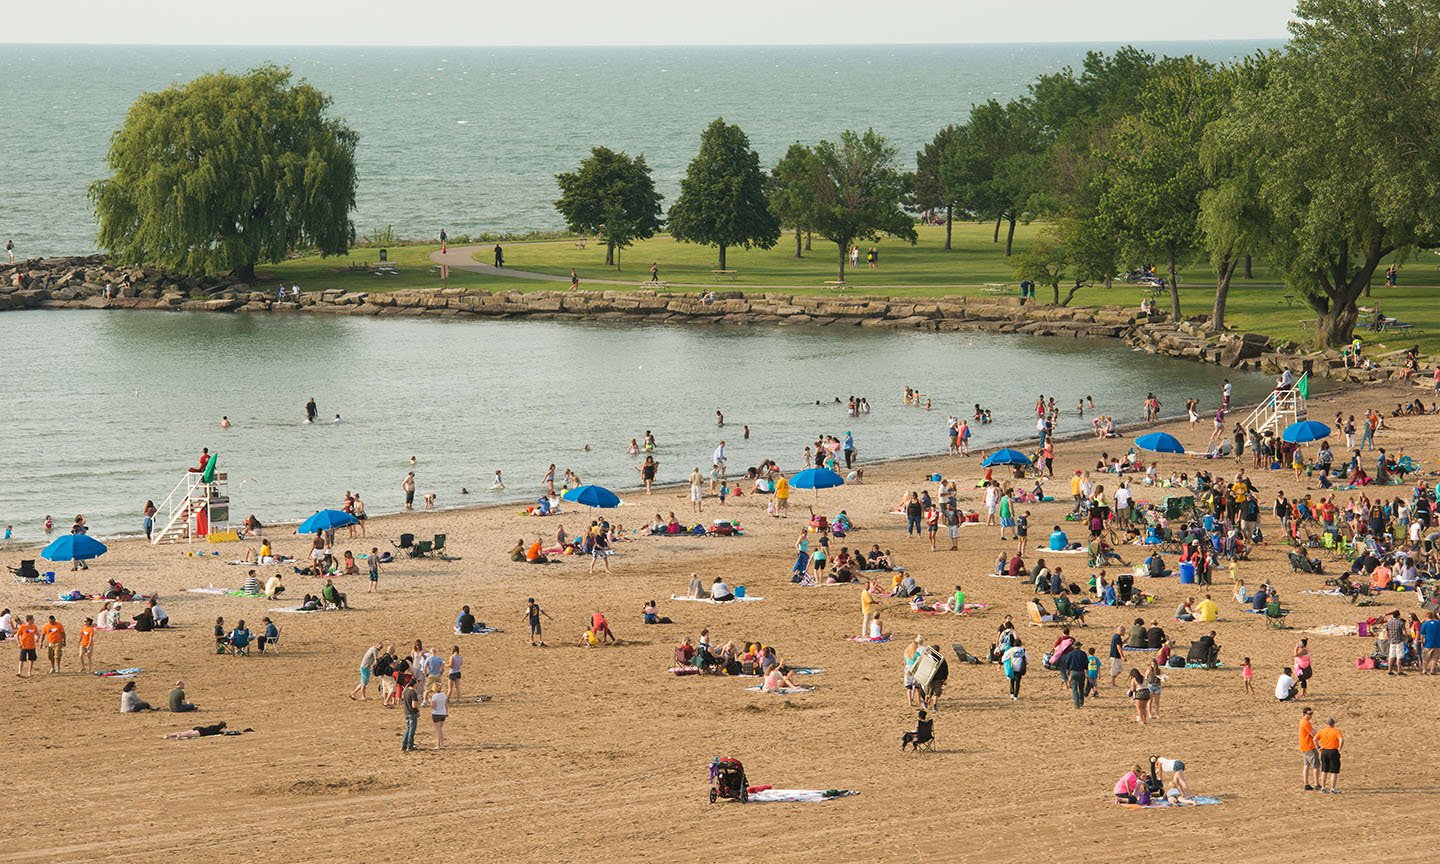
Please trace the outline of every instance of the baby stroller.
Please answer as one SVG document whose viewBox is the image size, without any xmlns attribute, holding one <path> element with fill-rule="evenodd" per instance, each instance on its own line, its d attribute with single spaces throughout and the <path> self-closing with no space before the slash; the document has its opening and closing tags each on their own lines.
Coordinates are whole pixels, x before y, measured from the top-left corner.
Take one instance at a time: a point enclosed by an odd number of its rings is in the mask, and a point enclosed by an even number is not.
<svg viewBox="0 0 1440 864">
<path fill-rule="evenodd" d="M 709 794 L 710 803 L 714 803 L 719 799 L 725 798 L 748 802 L 748 782 L 742 763 L 738 760 L 729 757 L 715 759 L 710 766 L 711 788 Z"/>
</svg>

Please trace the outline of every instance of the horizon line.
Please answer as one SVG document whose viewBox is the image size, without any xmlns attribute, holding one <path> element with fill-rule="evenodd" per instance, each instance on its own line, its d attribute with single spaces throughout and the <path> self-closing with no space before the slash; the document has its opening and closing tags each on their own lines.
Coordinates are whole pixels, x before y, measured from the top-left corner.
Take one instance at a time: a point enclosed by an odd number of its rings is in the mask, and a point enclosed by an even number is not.
<svg viewBox="0 0 1440 864">
<path fill-rule="evenodd" d="M 1131 45 L 1149 43 L 1175 44 L 1285 42 L 1288 36 L 1238 36 L 1185 38 L 1153 37 L 1085 40 L 1081 39 L 967 42 L 900 41 L 896 42 L 757 42 L 598 43 L 425 43 L 397 44 L 389 43 L 281 42 L 277 43 L 241 42 L 186 43 L 129 41 L 111 42 L 85 41 L 47 42 L 0 42 L 0 47 L 117 47 L 210 48 L 320 48 L 461 49 L 486 48 L 492 49 L 657 48 L 727 48 L 928 47 L 1001 47 L 1083 45 Z"/>
</svg>

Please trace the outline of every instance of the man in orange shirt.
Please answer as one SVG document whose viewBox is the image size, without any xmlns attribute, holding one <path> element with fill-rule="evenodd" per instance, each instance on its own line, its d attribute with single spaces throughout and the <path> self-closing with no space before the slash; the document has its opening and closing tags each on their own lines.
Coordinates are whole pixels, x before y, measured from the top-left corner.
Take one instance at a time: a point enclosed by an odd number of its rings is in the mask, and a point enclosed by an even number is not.
<svg viewBox="0 0 1440 864">
<path fill-rule="evenodd" d="M 82 672 L 92 671 L 93 661 L 93 646 L 95 630 L 92 618 L 86 617 L 80 631 L 80 667 Z"/>
<path fill-rule="evenodd" d="M 39 631 L 34 622 L 33 615 L 27 615 L 24 623 L 17 628 L 15 634 L 20 650 L 19 665 L 16 676 L 29 677 L 33 674 L 33 666 L 37 656 L 37 650 Z"/>
<path fill-rule="evenodd" d="M 1340 756 L 1344 738 L 1343 733 L 1336 727 L 1334 718 L 1328 718 L 1324 726 L 1315 735 L 1315 742 L 1319 750 L 1321 781 L 1320 791 L 1336 794 L 1340 791 L 1336 787 L 1341 761 Z"/>
<path fill-rule="evenodd" d="M 51 674 L 59 673 L 61 659 L 66 642 L 66 636 L 64 628 L 56 619 L 54 615 L 50 615 L 46 624 L 41 631 L 42 638 L 46 645 Z"/>
<path fill-rule="evenodd" d="M 1319 755 L 1315 740 L 1315 732 L 1312 722 L 1312 710 L 1309 706 L 1302 710 L 1302 717 L 1299 727 L 1299 749 L 1302 755 L 1303 778 L 1304 790 L 1311 791 L 1320 786 L 1320 770 Z"/>
</svg>

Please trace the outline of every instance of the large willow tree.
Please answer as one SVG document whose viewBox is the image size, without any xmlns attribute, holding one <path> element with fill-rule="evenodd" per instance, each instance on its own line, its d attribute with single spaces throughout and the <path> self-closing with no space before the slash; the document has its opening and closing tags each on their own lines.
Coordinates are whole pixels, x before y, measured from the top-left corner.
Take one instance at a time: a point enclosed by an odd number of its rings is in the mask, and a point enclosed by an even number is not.
<svg viewBox="0 0 1440 864">
<path fill-rule="evenodd" d="M 253 281 L 256 263 L 275 263 L 297 248 L 315 248 L 325 254 L 344 254 L 355 233 L 349 216 L 355 202 L 355 133 L 341 122 L 325 115 L 331 99 L 305 82 L 292 83 L 290 70 L 266 65 L 238 76 L 222 72 L 202 76 L 184 85 L 142 95 L 129 110 L 122 128 L 114 134 L 106 160 L 112 175 L 91 185 L 90 197 L 99 222 L 99 245 L 117 259 L 130 263 L 152 263 L 189 274 L 232 272 L 240 281 Z"/>
</svg>

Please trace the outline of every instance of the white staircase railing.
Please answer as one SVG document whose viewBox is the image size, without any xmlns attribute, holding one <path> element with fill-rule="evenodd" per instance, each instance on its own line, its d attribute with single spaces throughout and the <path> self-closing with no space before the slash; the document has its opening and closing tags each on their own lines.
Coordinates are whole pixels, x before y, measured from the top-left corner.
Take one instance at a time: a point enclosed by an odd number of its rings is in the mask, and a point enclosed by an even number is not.
<svg viewBox="0 0 1440 864">
<path fill-rule="evenodd" d="M 205 482 L 201 472 L 187 471 L 164 501 L 157 508 L 157 514 L 165 520 L 159 531 L 152 531 L 151 540 L 153 546 L 165 542 L 191 542 L 200 531 L 199 515 L 205 511 L 207 518 L 207 532 L 222 527 L 228 517 L 228 498 L 225 493 L 226 479 L 224 474 L 215 474 L 211 482 Z M 211 505 L 224 505 L 223 518 L 214 518 L 223 514 Z"/>
<path fill-rule="evenodd" d="M 1242 424 L 1242 428 L 1263 431 L 1272 427 L 1282 427 L 1306 419 L 1306 398 L 1304 394 L 1308 394 L 1308 372 L 1303 374 L 1290 388 L 1273 390 L 1251 413 Z"/>
</svg>

